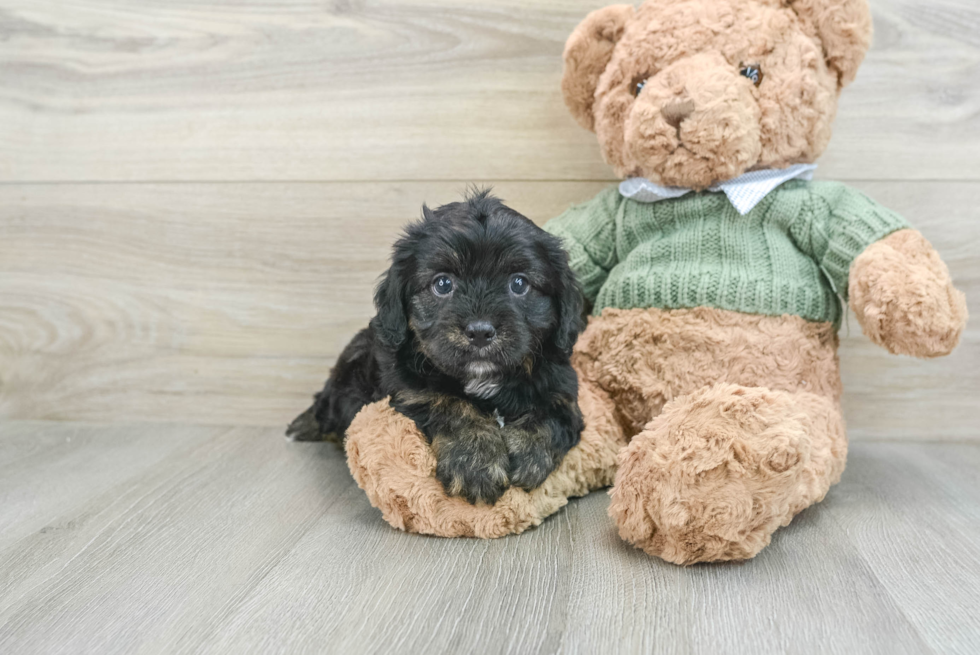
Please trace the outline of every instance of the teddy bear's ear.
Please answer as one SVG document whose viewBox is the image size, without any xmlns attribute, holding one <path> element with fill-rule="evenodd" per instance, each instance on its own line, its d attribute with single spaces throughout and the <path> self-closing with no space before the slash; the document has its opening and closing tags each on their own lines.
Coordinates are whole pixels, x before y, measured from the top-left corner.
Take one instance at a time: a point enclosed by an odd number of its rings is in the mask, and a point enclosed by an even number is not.
<svg viewBox="0 0 980 655">
<path fill-rule="evenodd" d="M 582 21 L 567 40 L 564 52 L 564 70 L 562 87 L 565 103 L 577 121 L 585 128 L 594 131 L 593 105 L 598 81 L 610 61 L 614 49 L 634 11 L 632 5 L 613 5 L 592 12 Z"/>
<path fill-rule="evenodd" d="M 839 84 L 841 88 L 851 83 L 871 44 L 872 32 L 872 16 L 867 0 L 785 0 L 795 13 L 815 28 L 822 42 L 828 66 L 838 74 Z"/>
</svg>

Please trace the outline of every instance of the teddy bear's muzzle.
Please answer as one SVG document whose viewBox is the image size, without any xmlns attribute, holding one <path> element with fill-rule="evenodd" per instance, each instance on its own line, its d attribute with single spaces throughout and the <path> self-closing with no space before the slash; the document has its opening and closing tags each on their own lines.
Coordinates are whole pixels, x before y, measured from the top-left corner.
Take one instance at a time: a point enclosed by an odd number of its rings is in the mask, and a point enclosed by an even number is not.
<svg viewBox="0 0 980 655">
<path fill-rule="evenodd" d="M 625 123 L 624 138 L 629 173 L 642 176 L 665 185 L 704 189 L 717 182 L 741 175 L 758 163 L 762 150 L 760 131 L 761 112 L 754 96 L 752 82 L 743 76 L 718 53 L 702 53 L 674 63 L 648 80 L 634 101 Z"/>
</svg>

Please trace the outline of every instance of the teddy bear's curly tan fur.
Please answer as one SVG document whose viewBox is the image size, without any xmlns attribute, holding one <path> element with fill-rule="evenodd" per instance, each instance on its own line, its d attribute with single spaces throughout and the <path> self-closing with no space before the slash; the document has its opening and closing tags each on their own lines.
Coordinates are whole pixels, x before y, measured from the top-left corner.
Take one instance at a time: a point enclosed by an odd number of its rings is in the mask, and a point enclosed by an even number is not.
<svg viewBox="0 0 980 655">
<path fill-rule="evenodd" d="M 494 507 L 474 506 L 447 497 L 432 476 L 433 457 L 412 424 L 382 403 L 365 408 L 348 431 L 347 450 L 354 477 L 391 524 L 405 530 L 450 536 L 496 537 L 535 525 L 574 496 L 612 483 L 610 512 L 624 538 L 649 553 L 680 564 L 754 557 L 768 542 L 773 532 L 805 507 L 822 499 L 844 470 L 847 446 L 841 410 L 836 325 L 792 315 L 757 315 L 714 306 L 680 307 L 606 308 L 591 318 L 573 353 L 586 427 L 581 443 L 542 487 L 530 493 L 511 489 Z M 638 8 L 617 4 L 589 14 L 567 41 L 562 89 L 574 118 L 596 134 L 606 161 L 622 176 L 645 177 L 658 184 L 702 190 L 750 171 L 815 161 L 828 144 L 840 90 L 853 80 L 871 41 L 871 16 L 866 0 L 649 0 Z M 948 270 L 930 244 L 915 230 L 899 228 L 873 243 L 842 269 L 843 289 L 867 336 L 891 352 L 929 358 L 951 352 L 966 323 L 965 297 L 953 287 Z M 745 69 L 760 71 L 752 85 L 745 78 Z"/>
<path fill-rule="evenodd" d="M 646 176 L 663 184 L 701 189 L 756 168 L 778 167 L 815 160 L 829 144 L 840 89 L 853 80 L 871 40 L 871 17 L 865 0 L 697 0 L 660 0 L 639 6 L 617 5 L 594 11 L 577 28 L 566 43 L 563 88 L 567 106 L 581 125 L 596 132 L 606 160 L 621 177 Z M 767 83 L 754 90 L 738 75 L 742 65 L 760 65 Z M 681 108 L 682 124 L 670 118 L 671 108 Z M 634 98 L 635 84 L 646 80 L 642 95 Z"/>
</svg>

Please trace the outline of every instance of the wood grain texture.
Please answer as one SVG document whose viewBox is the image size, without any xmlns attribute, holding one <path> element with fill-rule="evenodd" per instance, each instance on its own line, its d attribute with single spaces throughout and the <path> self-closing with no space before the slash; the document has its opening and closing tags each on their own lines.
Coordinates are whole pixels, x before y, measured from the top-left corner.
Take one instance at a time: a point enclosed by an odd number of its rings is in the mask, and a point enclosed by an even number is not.
<svg viewBox="0 0 980 655">
<path fill-rule="evenodd" d="M 841 349 L 847 419 L 854 442 L 842 484 L 776 535 L 771 546 L 749 564 L 678 568 L 647 557 L 618 539 L 601 492 L 573 502 L 535 531 L 497 541 L 445 540 L 402 534 L 387 527 L 350 478 L 342 455 L 330 444 L 286 444 L 280 428 L 305 406 L 344 344 L 371 316 L 371 291 L 396 234 L 421 206 L 456 200 L 468 181 L 496 181 L 501 196 L 540 223 L 601 190 L 612 180 L 592 135 L 575 126 L 560 98 L 561 48 L 573 26 L 606 0 L 248 0 L 71 0 L 0 0 L 0 653 L 452 652 L 525 653 L 980 652 L 980 404 L 980 331 L 975 320 L 954 357 L 929 362 L 893 357 L 866 341 L 852 315 Z M 980 157 L 980 7 L 975 0 L 871 0 L 878 37 L 857 81 L 844 95 L 831 148 L 821 160 L 820 177 L 849 181 L 907 217 L 937 246 L 980 317 Z"/>
<path fill-rule="evenodd" d="M 140 420 L 226 424 L 282 425 L 304 408 L 346 341 L 370 319 L 372 286 L 385 267 L 390 244 L 404 224 L 418 216 L 423 200 L 435 205 L 457 199 L 466 185 L 459 183 L 426 183 L 14 185 L 0 190 L 0 294 L 0 416 L 93 421 Z M 975 399 L 980 392 L 980 333 L 972 326 L 955 356 L 930 362 L 894 357 L 869 344 L 852 315 L 841 351 L 851 438 L 976 438 L 980 415 Z M 960 288 L 967 293 L 974 315 L 980 315 L 980 262 L 974 254 L 980 231 L 974 208 L 980 183 L 938 182 L 904 183 L 860 182 L 857 186 L 910 218 L 942 252 Z M 540 223 L 598 192 L 607 183 L 499 182 L 497 191 L 514 206 Z"/>
<path fill-rule="evenodd" d="M 331 444 L 289 444 L 273 429 L 132 425 L 111 427 L 0 422 L 0 463 L 20 459 L 17 478 L 0 475 L 0 571 L 0 652 L 24 654 L 62 652 L 139 653 L 436 652 L 527 653 L 719 653 L 800 652 L 975 653 L 980 647 L 980 497 L 978 444 L 854 444 L 843 480 L 828 496 L 775 535 L 772 545 L 748 563 L 680 568 L 649 557 L 620 541 L 605 511 L 609 499 L 602 492 L 577 500 L 533 531 L 494 541 L 430 538 L 396 532 L 385 524 L 347 474 L 342 455 Z M 29 453 L 24 450 L 28 438 L 43 446 Z"/>
<path fill-rule="evenodd" d="M 92 181 L 470 179 L 610 180 L 592 135 L 577 127 L 563 106 L 559 90 L 562 44 L 586 12 L 608 3 L 604 0 L 434 0 L 222 1 L 150 0 L 135 6 L 121 0 L 6 0 L 0 8 L 0 181 Z M 878 39 L 856 82 L 846 93 L 836 122 L 836 139 L 821 164 L 836 179 L 980 179 L 980 10 L 974 0 L 872 0 Z"/>
<path fill-rule="evenodd" d="M 597 1 L 496 0 L 478 5 L 451 0 L 432 2 L 148 2 L 135 9 L 117 0 L 17 1 L 0 5 L 0 183 L 0 287 L 0 416 L 89 421 L 140 420 L 228 424 L 282 425 L 303 407 L 348 338 L 371 317 L 370 293 L 395 235 L 425 200 L 435 205 L 459 197 L 468 179 L 499 179 L 499 192 L 539 223 L 606 186 L 609 175 L 592 136 L 575 126 L 559 100 L 560 50 L 569 31 Z M 980 13 L 970 0 L 879 0 L 873 3 L 879 40 L 857 84 L 845 95 L 833 148 L 821 161 L 821 177 L 848 179 L 911 218 L 942 251 L 977 315 L 980 275 L 972 245 L 978 242 L 978 93 L 980 77 Z M 842 350 L 848 420 L 853 438 L 974 438 L 980 418 L 980 333 L 973 327 L 955 357 L 930 363 L 894 358 L 868 344 L 852 317 Z"/>
<path fill-rule="evenodd" d="M 936 652 L 975 652 L 980 646 L 976 629 L 976 590 L 963 588 L 960 573 L 963 569 L 980 569 L 980 554 L 973 529 L 980 524 L 980 447 L 952 445 L 934 449 L 894 447 L 890 444 L 881 444 L 873 450 L 857 448 L 849 459 L 849 467 L 868 474 L 866 480 L 850 474 L 828 511 L 847 534 L 880 582 L 882 590 L 917 627 L 918 634 Z M 923 605 L 941 608 L 940 612 L 922 612 Z M 870 495 L 874 497 L 873 503 L 865 504 L 857 499 Z M 915 563 L 911 569 L 895 565 L 902 562 Z M 892 538 L 897 534 L 906 534 L 908 538 Z"/>
<path fill-rule="evenodd" d="M 45 526 L 23 537 L 4 531 L 0 546 L 6 582 L 0 604 L 0 649 L 4 652 L 51 652 L 57 643 L 67 652 L 100 652 L 171 651 L 178 646 L 167 638 L 188 637 L 204 616 L 214 617 L 241 601 L 241 594 L 267 573 L 269 566 L 293 545 L 347 488 L 354 488 L 343 459 L 323 449 L 284 448 L 278 435 L 242 429 L 214 429 L 173 452 L 149 472 L 139 450 L 125 445 L 139 435 L 164 442 L 179 442 L 182 435 L 141 426 L 117 427 L 90 448 L 93 471 L 112 481 L 103 492 L 82 500 L 76 494 L 91 494 L 91 484 L 54 476 L 46 465 L 21 470 L 38 478 L 32 497 L 44 501 L 30 517 L 34 525 Z M 18 480 L 2 479 L 2 497 L 24 490 Z M 79 623 L 79 616 L 94 610 L 96 624 Z M 124 463 L 114 451 L 118 448 L 131 449 Z M 52 641 L 52 629 L 60 624 L 65 631 Z M 38 610 L 48 617 L 39 621 Z"/>
</svg>

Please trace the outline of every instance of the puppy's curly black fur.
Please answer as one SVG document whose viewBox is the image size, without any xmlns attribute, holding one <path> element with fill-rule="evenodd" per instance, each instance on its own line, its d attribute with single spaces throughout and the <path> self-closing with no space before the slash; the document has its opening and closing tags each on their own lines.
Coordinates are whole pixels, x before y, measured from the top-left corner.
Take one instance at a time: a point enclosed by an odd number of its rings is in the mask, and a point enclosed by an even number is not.
<svg viewBox="0 0 980 655">
<path fill-rule="evenodd" d="M 375 292 L 376 315 L 345 349 L 314 404 L 288 427 L 287 435 L 297 440 L 322 440 L 344 434 L 357 412 L 366 404 L 390 396 L 393 408 L 415 421 L 437 455 L 437 476 L 449 494 L 492 504 L 512 484 L 529 490 L 540 485 L 578 441 L 584 424 L 577 403 L 577 377 L 570 364 L 570 352 L 583 325 L 583 298 L 559 241 L 485 191 L 470 193 L 464 202 L 448 204 L 433 211 L 423 206 L 423 219 L 409 227 L 393 248 L 392 263 Z"/>
</svg>

